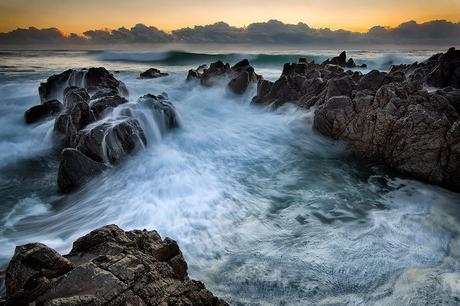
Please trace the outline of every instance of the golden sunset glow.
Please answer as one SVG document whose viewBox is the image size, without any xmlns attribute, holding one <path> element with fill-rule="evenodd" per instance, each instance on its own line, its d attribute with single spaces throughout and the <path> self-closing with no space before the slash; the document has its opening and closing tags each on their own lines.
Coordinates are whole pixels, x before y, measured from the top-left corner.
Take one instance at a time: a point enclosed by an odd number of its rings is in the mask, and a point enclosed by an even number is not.
<svg viewBox="0 0 460 306">
<path fill-rule="evenodd" d="M 86 30 L 107 28 L 130 27 L 138 23 L 155 26 L 166 31 L 223 21 L 236 26 L 242 26 L 271 19 L 276 19 L 286 23 L 294 23 L 303 22 L 312 27 L 328 27 L 332 29 L 344 29 L 364 32 L 374 25 L 380 25 L 393 27 L 409 20 L 420 22 L 437 19 L 444 19 L 456 22 L 460 21 L 460 0 L 440 0 L 436 1 L 420 0 L 380 0 L 372 1 L 352 0 L 348 1 L 338 0 L 323 1 L 319 0 L 264 0 L 226 0 L 222 1 L 202 0 L 187 1 L 169 0 L 154 1 L 150 0 L 130 1 L 112 0 L 89 1 L 47 0 L 38 1 L 16 0 L 0 0 L 0 32 L 10 31 L 19 27 L 25 28 L 31 26 L 39 28 L 57 27 L 66 33 L 74 32 L 80 34 Z"/>
</svg>

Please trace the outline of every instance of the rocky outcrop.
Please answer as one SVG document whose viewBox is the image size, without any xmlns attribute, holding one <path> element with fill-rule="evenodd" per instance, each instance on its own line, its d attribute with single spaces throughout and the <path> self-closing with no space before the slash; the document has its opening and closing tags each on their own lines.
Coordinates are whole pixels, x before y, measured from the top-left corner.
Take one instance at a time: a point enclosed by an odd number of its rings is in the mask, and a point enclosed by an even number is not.
<svg viewBox="0 0 460 306">
<path fill-rule="evenodd" d="M 347 59 L 346 51 L 343 51 L 339 56 L 335 57 L 334 57 L 323 62 L 323 65 L 335 65 L 346 68 L 356 68 L 354 67 L 366 68 L 367 66 L 368 65 L 364 64 L 357 66 L 355 62 L 352 58 Z"/>
<path fill-rule="evenodd" d="M 398 65 L 392 67 L 391 72 L 401 71 L 405 73 L 410 80 L 425 83 L 429 86 L 440 88 L 449 87 L 460 88 L 460 50 L 456 50 L 455 48 L 451 48 L 445 53 L 439 53 L 431 57 L 427 60 L 421 63 L 415 63 L 411 65 Z"/>
<path fill-rule="evenodd" d="M 101 95 L 101 93 L 114 92 L 122 96 L 128 96 L 128 92 L 124 83 L 118 80 L 109 72 L 104 67 L 94 68 L 77 70 L 69 69 L 60 74 L 53 75 L 45 82 L 40 84 L 39 93 L 42 102 L 51 100 L 53 99 L 62 100 L 64 89 L 69 87 L 74 86 L 86 89 L 90 96 L 94 96 Z"/>
<path fill-rule="evenodd" d="M 62 111 L 63 107 L 62 103 L 57 100 L 51 100 L 42 104 L 34 106 L 27 110 L 24 115 L 25 121 L 29 124 L 38 122 L 47 118 L 58 114 Z"/>
<path fill-rule="evenodd" d="M 6 305 L 24 305 L 30 303 L 36 305 L 215 305 L 227 305 L 224 301 L 216 297 L 200 282 L 188 278 L 187 265 L 176 242 L 168 238 L 162 239 L 156 231 L 137 230 L 123 231 L 115 225 L 108 225 L 95 230 L 75 241 L 69 254 L 62 256 L 45 245 L 36 243 L 18 246 L 7 268 L 5 277 L 6 293 Z"/>
<path fill-rule="evenodd" d="M 140 78 L 143 79 L 148 79 L 157 78 L 161 77 L 168 76 L 168 73 L 161 72 L 159 69 L 153 68 L 151 68 L 141 73 L 140 74 Z"/>
<path fill-rule="evenodd" d="M 388 72 L 372 71 L 364 75 L 359 72 L 347 71 L 335 66 L 302 62 L 285 65 L 281 77 L 275 82 L 259 81 L 257 95 L 252 102 L 279 106 L 289 102 L 303 108 L 315 107 L 313 128 L 328 137 L 345 142 L 354 155 L 363 158 L 383 162 L 394 169 L 419 179 L 446 187 L 460 192 L 460 119 L 459 104 L 460 90 L 455 88 L 457 84 L 457 70 L 460 54 L 452 48 L 447 53 L 436 55 L 421 64 L 394 67 Z M 428 91 L 424 88 L 435 84 L 446 87 L 433 91 Z M 432 75 L 442 75 L 441 79 Z"/>
<path fill-rule="evenodd" d="M 206 65 L 202 65 L 195 70 L 189 70 L 187 78 L 187 81 L 198 81 L 201 85 L 209 87 L 222 83 L 226 83 L 229 90 L 235 94 L 240 95 L 244 93 L 251 84 L 256 84 L 258 80 L 262 80 L 262 77 L 256 74 L 254 68 L 250 65 L 249 60 L 245 59 L 230 67 L 230 63 L 223 63 L 221 60 L 210 64 L 209 69 Z"/>
<path fill-rule="evenodd" d="M 57 182 L 61 191 L 68 192 L 73 190 L 85 183 L 92 177 L 119 163 L 130 154 L 148 144 L 144 129 L 154 122 L 157 136 L 179 126 L 179 121 L 174 107 L 167 99 L 166 94 L 156 96 L 148 94 L 140 98 L 137 103 L 127 103 L 128 92 L 124 84 L 115 78 L 104 68 L 91 68 L 79 70 L 68 70 L 60 74 L 51 76 L 46 83 L 42 83 L 39 88 L 40 98 L 45 99 L 52 97 L 62 97 L 63 104 L 56 100 L 49 101 L 28 110 L 25 114 L 26 122 L 35 122 L 49 116 L 58 115 L 54 124 L 54 130 L 59 142 L 59 146 L 63 148 Z M 122 106 L 123 108 L 114 113 L 114 109 Z"/>
</svg>

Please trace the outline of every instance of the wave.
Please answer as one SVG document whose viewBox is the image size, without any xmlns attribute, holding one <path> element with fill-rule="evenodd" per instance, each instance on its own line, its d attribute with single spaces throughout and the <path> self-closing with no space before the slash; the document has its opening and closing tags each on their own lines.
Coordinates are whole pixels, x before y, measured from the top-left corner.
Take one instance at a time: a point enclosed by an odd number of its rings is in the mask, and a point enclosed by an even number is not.
<svg viewBox="0 0 460 306">
<path fill-rule="evenodd" d="M 96 59 L 105 61 L 134 62 L 160 63 L 172 65 L 178 65 L 198 63 L 207 63 L 219 60 L 232 63 L 247 58 L 254 64 L 272 64 L 281 65 L 287 62 L 297 61 L 299 57 L 305 57 L 310 61 L 314 60 L 316 61 L 325 60 L 328 56 L 315 55 L 293 54 L 260 54 L 238 53 L 202 53 L 182 51 L 148 52 L 135 52 L 104 51 L 96 53 Z"/>
<path fill-rule="evenodd" d="M 127 62 L 144 63 L 155 63 L 169 65 L 184 65 L 208 63 L 219 60 L 226 62 L 234 63 L 243 59 L 249 59 L 253 65 L 260 66 L 272 66 L 281 67 L 284 63 L 291 62 L 296 62 L 301 57 L 305 58 L 309 61 L 313 61 L 319 63 L 335 55 L 334 51 L 329 50 L 326 52 L 317 52 L 316 54 L 299 52 L 286 54 L 272 53 L 274 54 L 264 53 L 205 53 L 181 51 L 147 52 L 123 51 L 100 51 L 94 53 L 96 58 L 103 61 Z M 391 52 L 383 53 L 372 51 L 352 51 L 348 53 L 349 57 L 354 58 L 357 64 L 366 64 L 369 69 L 388 70 L 392 65 L 412 63 L 416 61 L 421 61 L 427 58 L 426 54 L 413 53 L 415 54 L 407 53 Z"/>
</svg>

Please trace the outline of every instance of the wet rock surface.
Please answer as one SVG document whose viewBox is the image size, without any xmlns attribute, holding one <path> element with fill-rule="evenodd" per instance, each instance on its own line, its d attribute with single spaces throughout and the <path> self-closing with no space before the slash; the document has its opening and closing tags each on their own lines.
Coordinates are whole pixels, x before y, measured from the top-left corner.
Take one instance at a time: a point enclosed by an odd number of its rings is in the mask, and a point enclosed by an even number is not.
<svg viewBox="0 0 460 306">
<path fill-rule="evenodd" d="M 140 79 L 150 79 L 157 78 L 161 77 L 168 76 L 168 73 L 162 72 L 158 69 L 154 68 L 150 68 L 140 74 Z"/>
<path fill-rule="evenodd" d="M 263 78 L 260 75 L 256 74 L 254 68 L 250 65 L 249 60 L 245 59 L 230 67 L 230 63 L 223 63 L 221 60 L 210 64 L 208 69 L 207 65 L 202 65 L 195 69 L 189 70 L 187 77 L 187 81 L 198 81 L 201 85 L 209 87 L 222 83 L 226 83 L 230 91 L 238 95 L 244 94 L 250 85 L 255 84 Z"/>
<path fill-rule="evenodd" d="M 354 58 L 349 58 L 347 59 L 346 51 L 343 51 L 340 55 L 331 59 L 329 59 L 323 62 L 323 65 L 335 65 L 346 68 L 356 68 L 354 67 L 366 68 L 367 66 L 368 65 L 364 64 L 358 66 L 353 59 Z"/>
<path fill-rule="evenodd" d="M 46 82 L 40 84 L 39 91 L 39 95 L 42 101 L 48 101 L 52 99 L 62 100 L 62 94 L 64 89 L 68 87 L 74 86 L 86 89 L 90 95 L 95 95 L 100 92 L 109 91 L 113 91 L 123 96 L 127 96 L 128 92 L 124 83 L 118 80 L 108 71 L 102 67 L 94 68 L 77 70 L 71 69 L 64 71 L 63 73 L 54 75 L 48 78 Z"/>
<path fill-rule="evenodd" d="M 32 123 L 54 115 L 58 115 L 54 123 L 54 130 L 61 148 L 63 148 L 57 182 L 61 192 L 69 192 L 86 183 L 90 178 L 119 163 L 130 154 L 147 145 L 147 140 L 142 123 L 138 119 L 145 119 L 145 124 L 157 124 L 161 134 L 179 126 L 179 122 L 174 106 L 167 99 L 166 94 L 156 96 L 149 94 L 140 98 L 137 103 L 127 103 L 128 92 L 124 84 L 118 80 L 104 68 L 91 68 L 78 70 L 68 70 L 60 74 L 51 76 L 46 82 L 40 85 L 39 90 L 40 98 L 45 99 L 52 97 L 62 97 L 63 104 L 56 100 L 52 100 L 31 108 L 25 114 L 26 122 Z M 127 107 L 113 115 L 114 109 L 122 105 Z M 150 111 L 150 116 L 145 112 L 143 107 Z"/>
<path fill-rule="evenodd" d="M 156 231 L 137 230 L 124 231 L 115 225 L 108 225 L 93 231 L 75 241 L 69 254 L 62 256 L 45 245 L 39 243 L 35 243 L 17 247 L 6 271 L 5 279 L 6 291 L 6 305 L 21 305 L 31 303 L 39 305 L 228 305 L 223 301 L 215 296 L 201 282 L 188 278 L 187 265 L 176 242 L 168 238 L 162 239 Z"/>
<path fill-rule="evenodd" d="M 57 100 L 51 100 L 42 104 L 34 106 L 27 110 L 24 115 L 25 121 L 29 124 L 38 122 L 52 116 L 59 114 L 63 108 L 62 103 Z"/>
<path fill-rule="evenodd" d="M 360 72 L 346 71 L 335 65 L 310 63 L 303 61 L 285 65 L 281 77 L 275 82 L 263 80 L 258 83 L 257 96 L 253 98 L 253 103 L 269 105 L 277 107 L 289 102 L 303 108 L 315 108 L 313 128 L 324 136 L 345 142 L 355 156 L 384 163 L 396 170 L 422 180 L 443 186 L 460 192 L 460 127 L 458 76 L 460 53 L 456 50 L 450 49 L 445 53 L 436 55 L 421 64 L 395 66 L 388 72 L 372 71 L 364 75 Z M 428 91 L 425 86 L 438 86 L 438 90 Z"/>
</svg>

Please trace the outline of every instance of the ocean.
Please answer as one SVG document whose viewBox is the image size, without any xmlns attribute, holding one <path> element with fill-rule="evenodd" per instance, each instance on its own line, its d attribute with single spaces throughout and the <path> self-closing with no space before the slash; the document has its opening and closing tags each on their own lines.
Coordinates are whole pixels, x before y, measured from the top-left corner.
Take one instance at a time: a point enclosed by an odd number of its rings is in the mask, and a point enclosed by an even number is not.
<svg viewBox="0 0 460 306">
<path fill-rule="evenodd" d="M 312 113 L 289 105 L 276 110 L 250 105 L 255 89 L 240 97 L 232 96 L 222 87 L 206 88 L 184 82 L 189 69 L 220 59 L 232 63 L 247 57 L 258 73 L 271 80 L 279 78 L 283 64 L 302 57 L 319 62 L 336 55 L 343 50 L 305 50 L 293 48 L 273 51 L 260 47 L 249 48 L 244 52 L 229 48 L 204 48 L 194 50 L 126 51 L 0 51 L 0 270 L 4 270 L 17 245 L 33 242 L 42 242 L 64 254 L 69 251 L 75 239 L 99 226 L 114 223 L 126 230 L 147 228 L 178 241 L 188 263 L 191 277 L 201 280 L 215 294 L 234 305 L 398 305 L 402 304 L 421 305 L 441 303 L 454 305 L 460 303 L 460 194 L 403 177 L 388 170 L 383 165 L 356 160 L 348 155 L 342 144 L 321 137 L 312 130 Z M 53 147 L 53 119 L 26 126 L 23 116 L 26 109 L 40 102 L 37 87 L 51 75 L 67 69 L 104 66 L 126 84 L 132 101 L 147 93 L 158 94 L 166 92 L 178 111 L 181 128 L 162 137 L 156 136 L 149 139 L 149 145 L 116 168 L 102 174 L 76 192 L 66 195 L 59 193 L 56 185 L 59 151 Z M 352 50 L 347 53 L 359 64 L 367 64 L 366 72 L 372 69 L 388 70 L 391 64 L 410 63 L 423 60 L 440 50 Z M 152 80 L 138 79 L 139 73 L 152 67 L 168 72 L 169 76 Z"/>
</svg>

